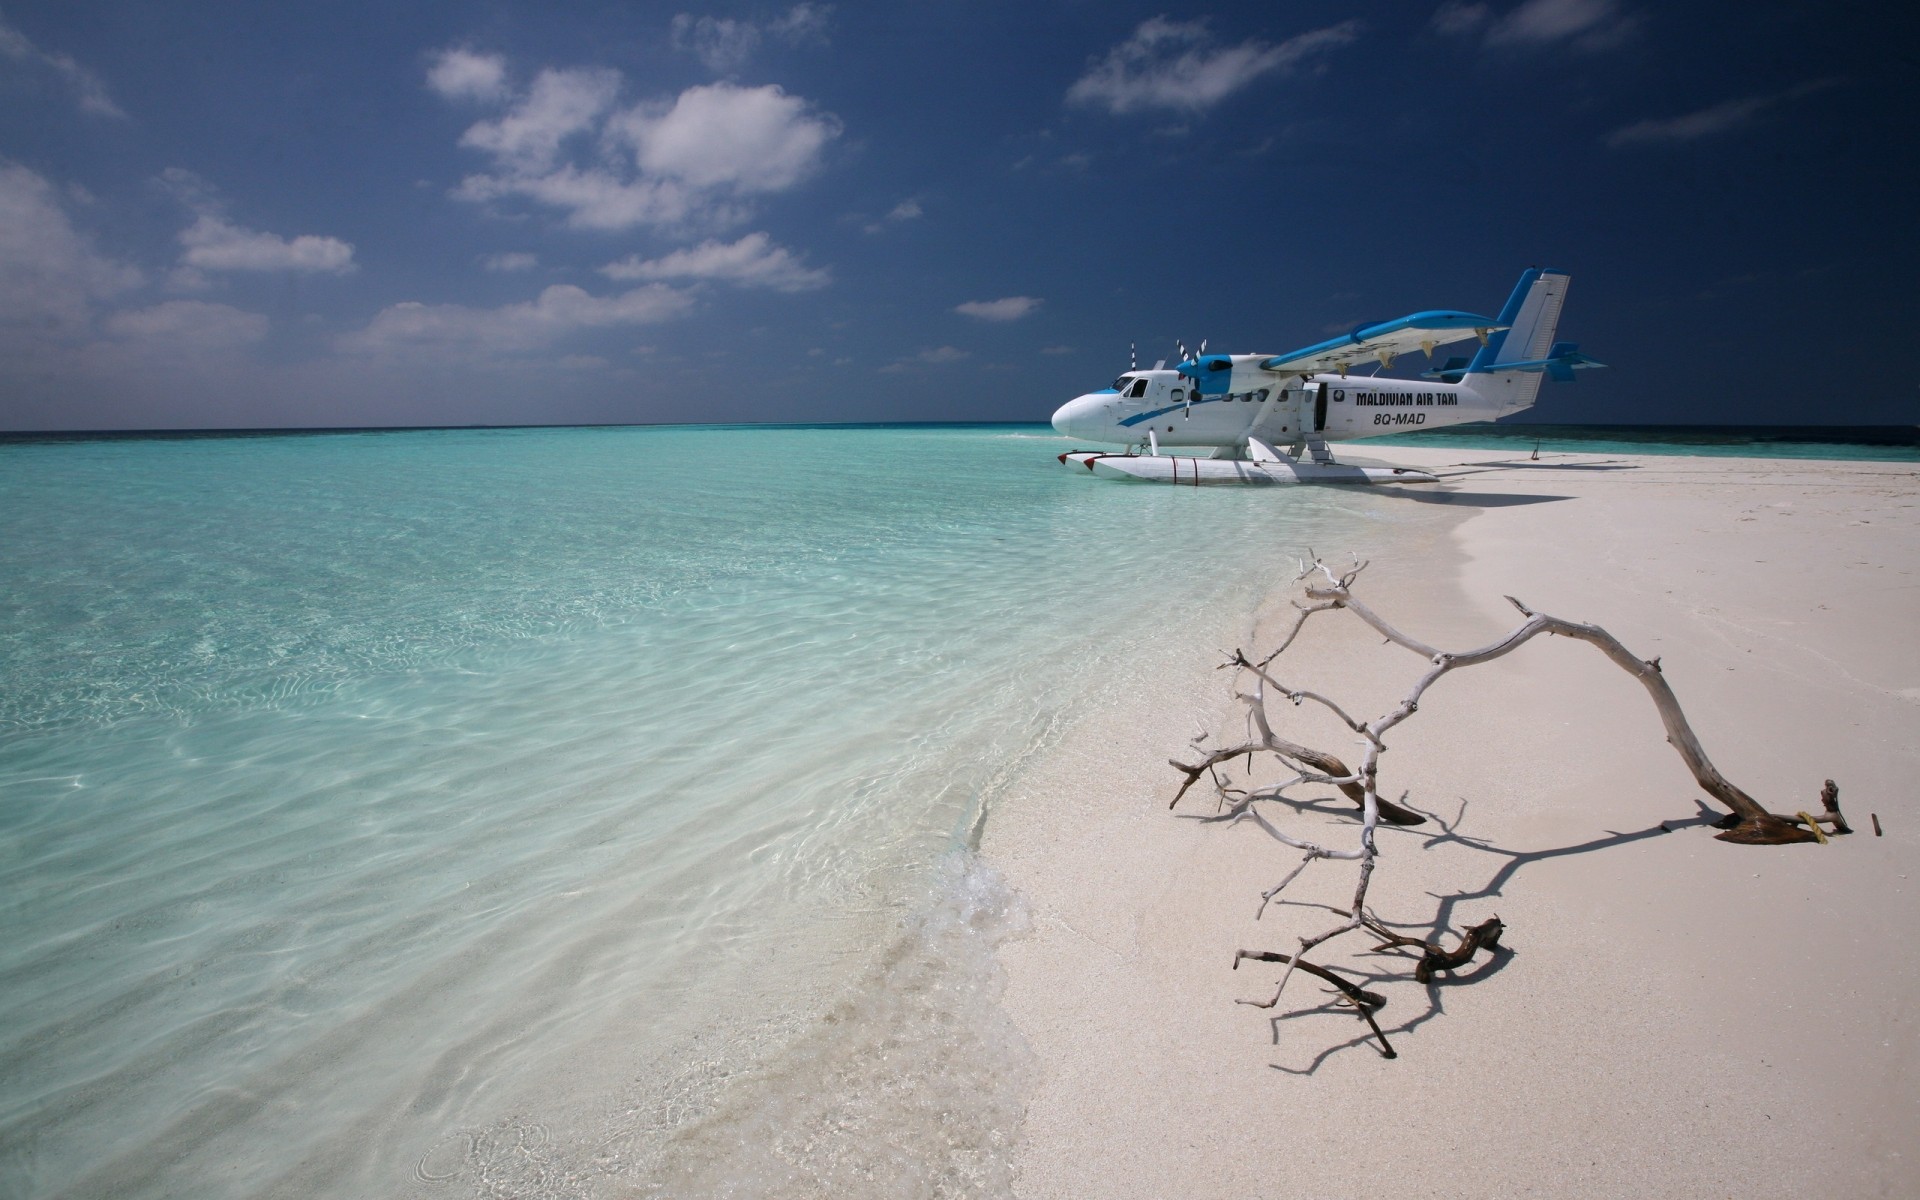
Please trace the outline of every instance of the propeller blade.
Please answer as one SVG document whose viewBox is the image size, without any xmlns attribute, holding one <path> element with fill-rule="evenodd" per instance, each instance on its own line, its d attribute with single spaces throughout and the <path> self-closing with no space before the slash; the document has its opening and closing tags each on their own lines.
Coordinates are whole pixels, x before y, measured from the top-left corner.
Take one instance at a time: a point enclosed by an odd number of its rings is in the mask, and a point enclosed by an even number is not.
<svg viewBox="0 0 1920 1200">
<path fill-rule="evenodd" d="M 1135 343 L 1130 342 L 1129 353 L 1129 371 L 1137 370 L 1137 353 Z"/>
</svg>

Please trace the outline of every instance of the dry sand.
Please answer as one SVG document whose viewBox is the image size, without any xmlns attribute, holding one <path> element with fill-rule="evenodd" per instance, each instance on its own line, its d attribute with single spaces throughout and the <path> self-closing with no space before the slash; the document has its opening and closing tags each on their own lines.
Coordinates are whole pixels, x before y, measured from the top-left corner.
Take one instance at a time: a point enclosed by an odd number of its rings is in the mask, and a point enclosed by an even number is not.
<svg viewBox="0 0 1920 1200">
<path fill-rule="evenodd" d="M 1858 833 L 1827 846 L 1741 847 L 1712 840 L 1691 781 L 1639 685 L 1588 646 L 1552 638 L 1442 682 L 1382 759 L 1382 789 L 1445 819 L 1412 831 L 1385 830 L 1371 906 L 1424 936 L 1438 917 L 1454 931 L 1498 912 L 1510 952 L 1429 989 L 1354 936 L 1324 960 L 1360 973 L 1388 971 L 1380 1017 L 1400 1056 L 1386 1061 L 1315 981 L 1295 976 L 1279 1020 L 1233 1000 L 1271 995 L 1278 967 L 1230 964 L 1239 947 L 1290 950 L 1295 936 L 1325 927 L 1353 889 L 1349 865 L 1318 863 L 1256 922 L 1259 899 L 1299 858 L 1252 825 L 1199 824 L 1204 797 L 1166 810 L 1196 716 L 1230 737 L 1243 728 L 1218 674 L 1171 681 L 1130 724 L 1084 730 L 993 815 L 983 849 L 1030 899 L 1035 931 L 1004 952 L 1007 1006 L 1040 1061 L 1018 1160 L 1021 1197 L 1626 1196 L 1920 1195 L 1920 1092 L 1914 1018 L 1920 971 L 1912 943 L 1920 884 L 1920 474 L 1909 464 L 1554 455 L 1539 464 L 1468 451 L 1396 448 L 1382 457 L 1448 471 L 1450 481 L 1416 499 L 1372 493 L 1355 499 L 1381 517 L 1377 544 L 1317 550 L 1376 556 L 1358 592 L 1389 620 L 1443 648 L 1481 646 L 1520 621 L 1500 597 L 1607 627 L 1640 656 L 1658 657 L 1715 765 L 1776 812 L 1809 808 L 1830 776 Z M 1287 676 L 1376 715 L 1395 702 L 1422 665 L 1343 614 L 1320 617 L 1283 661 Z M 1289 819 L 1303 835 L 1335 843 L 1354 837 L 1342 804 Z M 1289 708 L 1299 739 L 1345 749 L 1354 737 Z M 1280 582 L 1254 637 L 1269 645 L 1287 616 Z"/>
</svg>

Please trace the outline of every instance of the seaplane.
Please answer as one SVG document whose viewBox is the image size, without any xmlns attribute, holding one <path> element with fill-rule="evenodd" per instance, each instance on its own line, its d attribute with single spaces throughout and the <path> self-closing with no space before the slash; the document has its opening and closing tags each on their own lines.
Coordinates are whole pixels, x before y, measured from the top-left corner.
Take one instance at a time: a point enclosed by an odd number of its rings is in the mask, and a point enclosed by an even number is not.
<svg viewBox="0 0 1920 1200">
<path fill-rule="evenodd" d="M 1554 341 L 1570 278 L 1564 271 L 1529 267 L 1497 318 L 1450 310 L 1431 310 L 1357 327 L 1348 334 L 1286 354 L 1206 354 L 1204 342 L 1190 355 L 1182 345 L 1177 367 L 1139 370 L 1136 361 L 1108 387 L 1077 397 L 1056 410 L 1051 423 L 1060 434 L 1081 441 L 1121 445 L 1120 451 L 1071 450 L 1058 456 L 1063 465 L 1101 477 L 1182 484 L 1397 483 L 1438 482 L 1437 476 L 1416 469 L 1334 461 L 1332 443 L 1505 417 L 1532 407 L 1543 379 L 1572 382 L 1577 370 L 1605 366 L 1579 352 L 1576 343 Z M 1476 339 L 1480 344 L 1472 357 L 1456 356 L 1412 379 L 1380 375 L 1417 349 L 1431 361 L 1437 348 Z M 1209 448 L 1205 455 L 1169 453 L 1185 447 Z"/>
</svg>

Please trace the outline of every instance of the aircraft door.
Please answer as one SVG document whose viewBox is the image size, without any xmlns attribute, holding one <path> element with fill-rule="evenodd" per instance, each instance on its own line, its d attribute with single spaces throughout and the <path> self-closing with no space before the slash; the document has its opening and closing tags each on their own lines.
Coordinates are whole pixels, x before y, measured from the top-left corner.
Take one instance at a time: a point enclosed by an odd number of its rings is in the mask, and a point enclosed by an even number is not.
<svg viewBox="0 0 1920 1200">
<path fill-rule="evenodd" d="M 1329 395 L 1329 385 L 1323 381 L 1314 388 L 1312 431 L 1317 433 L 1325 430 Z"/>
</svg>

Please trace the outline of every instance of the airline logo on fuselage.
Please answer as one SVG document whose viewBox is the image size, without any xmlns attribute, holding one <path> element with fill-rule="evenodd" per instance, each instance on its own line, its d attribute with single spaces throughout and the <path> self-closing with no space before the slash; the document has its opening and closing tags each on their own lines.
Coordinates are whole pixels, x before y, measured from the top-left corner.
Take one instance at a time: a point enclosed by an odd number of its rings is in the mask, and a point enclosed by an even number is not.
<svg viewBox="0 0 1920 1200">
<path fill-rule="evenodd" d="M 1354 392 L 1353 401 L 1357 406 L 1445 406 L 1458 404 L 1457 394 L 1442 392 Z"/>
</svg>

